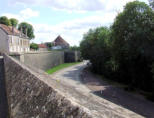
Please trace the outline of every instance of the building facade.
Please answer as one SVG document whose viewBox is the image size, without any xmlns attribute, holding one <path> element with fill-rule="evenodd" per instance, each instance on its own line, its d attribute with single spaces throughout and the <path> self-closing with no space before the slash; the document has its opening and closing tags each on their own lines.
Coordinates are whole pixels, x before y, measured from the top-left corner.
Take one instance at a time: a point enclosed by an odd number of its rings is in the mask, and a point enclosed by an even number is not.
<svg viewBox="0 0 154 118">
<path fill-rule="evenodd" d="M 26 52 L 30 51 L 30 41 L 28 37 L 15 28 L 11 26 L 7 26 L 2 24 L 0 24 L 0 52 L 10 53 L 15 52 Z"/>
</svg>

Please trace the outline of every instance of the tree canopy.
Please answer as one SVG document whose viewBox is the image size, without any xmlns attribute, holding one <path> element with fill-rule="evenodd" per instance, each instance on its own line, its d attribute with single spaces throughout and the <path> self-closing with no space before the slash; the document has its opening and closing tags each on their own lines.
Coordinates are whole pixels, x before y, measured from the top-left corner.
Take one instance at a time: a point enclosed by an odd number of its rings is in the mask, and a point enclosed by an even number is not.
<svg viewBox="0 0 154 118">
<path fill-rule="evenodd" d="M 34 30 L 32 25 L 26 22 L 23 22 L 19 24 L 18 29 L 19 30 L 21 31 L 26 35 L 27 32 L 27 36 L 31 39 L 35 38 L 34 34 Z"/>
<path fill-rule="evenodd" d="M 154 13 L 150 7 L 146 4 L 143 2 L 135 1 L 129 3 L 125 6 L 124 11 L 117 16 L 112 26 L 112 32 L 111 36 L 113 37 L 113 57 L 115 61 L 118 66 L 118 70 L 123 77 L 120 78 L 131 78 L 131 81 L 130 79 L 128 80 L 133 82 L 130 84 L 135 84 L 135 86 L 140 87 L 145 89 L 149 88 L 144 84 L 145 81 L 150 83 L 151 83 L 151 80 L 148 81 L 144 78 L 149 76 L 150 79 L 150 69 L 149 67 L 152 63 L 154 52 L 151 50 L 154 50 L 154 37 Z M 141 83 L 137 83 L 138 79 L 136 78 L 140 78 Z M 126 74 L 126 72 L 128 73 L 130 74 Z"/>
<path fill-rule="evenodd" d="M 18 30 L 22 31 L 26 36 L 27 33 L 27 36 L 31 39 L 35 38 L 34 31 L 34 29 L 32 25 L 26 22 L 21 22 L 23 23 L 18 24 L 18 20 L 14 18 L 10 18 L 9 20 L 6 16 L 1 16 L 0 19 L 0 24 L 4 24 L 4 25 L 17 27 L 18 25 Z"/>
<path fill-rule="evenodd" d="M 5 16 L 1 16 L 0 19 L 0 24 L 3 24 L 9 26 L 11 25 L 10 20 Z"/>
<path fill-rule="evenodd" d="M 80 47 L 75 45 L 76 46 L 72 46 L 71 45 L 70 50 L 75 51 L 79 51 L 80 49 Z"/>
<path fill-rule="evenodd" d="M 88 32 L 89 33 L 84 34 L 82 42 L 80 44 L 80 49 L 82 53 L 82 56 L 86 59 L 90 59 L 91 62 L 94 68 L 95 72 L 101 73 L 101 72 L 105 67 L 106 69 L 105 64 L 108 60 L 110 56 L 110 54 L 109 49 L 107 45 L 109 44 L 109 39 L 110 29 L 109 29 L 106 27 L 100 27 L 92 30 L 91 28 Z"/>
<path fill-rule="evenodd" d="M 136 88 L 144 90 L 144 91 L 153 92 L 153 99 L 154 97 L 154 11 L 146 4 L 144 2 L 134 1 L 135 2 L 130 2 L 126 4 L 123 11 L 117 15 L 114 22 L 110 28 L 110 29 L 105 27 L 101 27 L 94 29 L 90 29 L 83 37 L 83 39 L 80 44 L 81 52 L 84 59 L 89 59 L 92 64 L 92 70 L 97 73 L 101 74 L 106 77 L 122 83 L 127 84 L 131 88 Z"/>
<path fill-rule="evenodd" d="M 149 0 L 150 5 L 154 10 L 154 0 Z"/>
<path fill-rule="evenodd" d="M 39 46 L 38 48 L 38 44 L 34 43 L 31 43 L 30 46 L 31 49 L 38 50 Z"/>
<path fill-rule="evenodd" d="M 51 42 L 50 42 L 45 43 L 45 45 L 49 48 L 50 50 L 53 45 Z"/>
<path fill-rule="evenodd" d="M 17 27 L 18 23 L 18 20 L 14 18 L 10 18 L 10 20 L 9 18 L 11 26 Z"/>
</svg>

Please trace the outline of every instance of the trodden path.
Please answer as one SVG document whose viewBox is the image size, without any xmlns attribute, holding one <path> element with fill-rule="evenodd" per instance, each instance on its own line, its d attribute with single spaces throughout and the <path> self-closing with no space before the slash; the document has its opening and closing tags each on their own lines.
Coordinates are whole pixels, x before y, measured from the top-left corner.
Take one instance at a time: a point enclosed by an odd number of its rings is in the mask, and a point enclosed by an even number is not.
<svg viewBox="0 0 154 118">
<path fill-rule="evenodd" d="M 140 118 L 144 117 L 153 118 L 154 116 L 154 103 L 147 101 L 148 100 L 138 98 L 138 96 L 135 96 L 131 94 L 116 87 L 109 85 L 95 76 L 91 73 L 85 70 L 86 64 L 84 63 L 80 63 L 82 64 L 75 65 L 59 71 L 51 75 L 52 80 L 48 83 L 56 82 L 58 84 L 55 84 L 55 88 L 68 98 L 73 102 L 74 102 L 81 106 L 92 114 L 94 118 Z"/>
</svg>

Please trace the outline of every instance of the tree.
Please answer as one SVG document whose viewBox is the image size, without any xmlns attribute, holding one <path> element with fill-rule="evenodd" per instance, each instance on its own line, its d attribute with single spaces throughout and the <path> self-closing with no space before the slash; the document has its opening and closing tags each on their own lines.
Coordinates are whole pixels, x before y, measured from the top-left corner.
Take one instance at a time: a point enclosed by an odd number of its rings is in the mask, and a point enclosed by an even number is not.
<svg viewBox="0 0 154 118">
<path fill-rule="evenodd" d="M 31 49 L 38 50 L 38 44 L 35 43 L 31 43 L 30 46 Z"/>
<path fill-rule="evenodd" d="M 13 18 L 11 18 L 10 20 L 9 18 L 11 26 L 16 27 L 17 27 L 18 21 L 17 19 Z"/>
<path fill-rule="evenodd" d="M 45 43 L 47 47 L 51 49 L 51 48 L 53 45 L 53 44 L 48 42 L 46 43 Z"/>
<path fill-rule="evenodd" d="M 113 49 L 112 54 L 115 61 L 118 66 L 117 73 L 118 71 L 120 76 L 121 74 L 121 80 L 119 80 L 132 85 L 130 86 L 134 86 L 146 90 L 151 90 L 152 85 L 150 84 L 152 83 L 150 67 L 154 58 L 153 59 L 154 51 L 153 53 L 154 47 L 154 18 L 154 13 L 150 7 L 146 4 L 144 2 L 134 1 L 135 2 L 131 2 L 126 5 L 123 12 L 119 13 L 114 22 L 112 26 L 112 35 L 111 35 L 113 39 Z"/>
<path fill-rule="evenodd" d="M 24 22 L 23 22 L 19 24 L 18 29 L 18 30 L 22 31 L 26 36 L 27 33 L 27 36 L 31 39 L 35 38 L 34 34 L 34 30 L 32 25 L 28 23 Z"/>
<path fill-rule="evenodd" d="M 78 46 L 72 46 L 71 45 L 70 50 L 75 51 L 79 51 L 80 49 L 80 47 Z"/>
<path fill-rule="evenodd" d="M 108 71 L 109 73 L 108 69 L 107 64 L 110 59 L 110 55 L 109 48 L 108 44 L 109 44 L 110 31 L 111 30 L 106 27 L 101 27 L 94 29 L 90 29 L 89 32 L 84 35 L 83 39 L 80 44 L 80 48 L 82 56 L 85 59 L 89 59 L 92 64 L 93 70 L 98 73 L 102 74 Z"/>
<path fill-rule="evenodd" d="M 6 16 L 1 16 L 0 19 L 0 24 L 4 24 L 5 25 L 10 26 L 11 24 L 9 20 Z"/>
<path fill-rule="evenodd" d="M 154 10 L 154 0 L 149 0 L 150 5 Z"/>
</svg>

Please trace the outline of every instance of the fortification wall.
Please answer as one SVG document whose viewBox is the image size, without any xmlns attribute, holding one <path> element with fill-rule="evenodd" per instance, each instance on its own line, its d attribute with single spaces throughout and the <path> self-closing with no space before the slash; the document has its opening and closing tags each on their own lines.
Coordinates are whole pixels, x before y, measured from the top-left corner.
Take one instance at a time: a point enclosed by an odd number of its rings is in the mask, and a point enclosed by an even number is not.
<svg viewBox="0 0 154 118">
<path fill-rule="evenodd" d="M 65 63 L 72 62 L 76 62 L 81 60 L 81 55 L 79 51 L 65 51 L 64 54 L 64 61 Z"/>
<path fill-rule="evenodd" d="M 64 63 L 65 61 L 65 63 L 72 62 L 76 62 L 80 60 L 80 53 L 77 51 L 65 51 L 67 52 L 61 51 L 47 51 L 45 52 L 32 52 L 20 54 L 14 53 L 10 54 L 10 56 L 11 56 L 23 63 L 27 66 L 31 67 L 32 68 L 34 67 L 45 71 L 53 67 Z"/>
<path fill-rule="evenodd" d="M 80 107 L 74 103 L 73 103 L 56 90 L 55 90 L 53 86 L 49 85 L 48 84 L 45 80 L 50 79 L 48 75 L 42 72 L 42 73 L 35 72 L 31 70 L 16 60 L 11 57 L 4 55 L 5 75 L 5 80 L 7 87 L 7 95 L 9 107 L 10 117 L 13 118 L 90 118 L 89 114 L 80 106 Z"/>
<path fill-rule="evenodd" d="M 11 54 L 9 54 L 13 57 L 26 65 L 26 66 L 33 67 L 40 69 L 45 71 L 53 67 L 64 63 L 64 52 L 62 51 L 49 51 L 51 52 L 45 51 L 47 52 L 33 52 L 17 54 L 13 53 Z"/>
<path fill-rule="evenodd" d="M 47 70 L 53 67 L 64 63 L 64 52 L 62 51 L 53 51 L 51 52 L 43 52 L 29 53 L 25 53 L 24 56 L 24 63 L 25 65 L 29 65 L 40 69 L 43 70 Z"/>
</svg>

